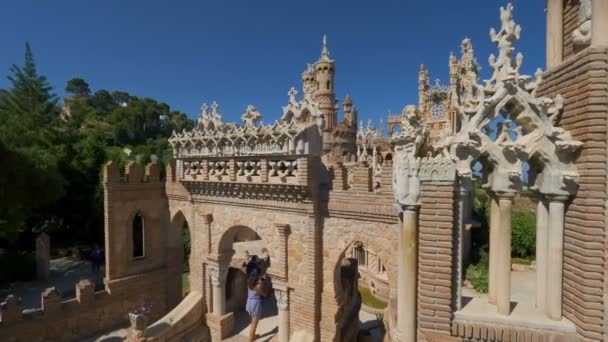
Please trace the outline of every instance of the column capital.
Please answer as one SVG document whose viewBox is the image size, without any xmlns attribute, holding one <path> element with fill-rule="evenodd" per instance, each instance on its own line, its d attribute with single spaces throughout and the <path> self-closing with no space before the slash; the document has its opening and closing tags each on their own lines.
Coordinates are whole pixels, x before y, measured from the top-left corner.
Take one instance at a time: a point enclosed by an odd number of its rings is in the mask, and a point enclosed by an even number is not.
<svg viewBox="0 0 608 342">
<path fill-rule="evenodd" d="M 291 231 L 290 226 L 289 224 L 278 223 L 274 223 L 275 226 L 280 235 L 280 236 L 285 237 L 289 235 Z"/>
<path fill-rule="evenodd" d="M 289 307 L 289 290 L 288 288 L 280 289 L 276 287 L 275 286 L 274 291 L 277 302 L 277 307 L 281 310 L 287 310 Z"/>
<path fill-rule="evenodd" d="M 208 270 L 210 278 L 212 282 L 215 287 L 223 287 L 225 284 L 227 277 L 228 271 L 228 267 L 226 266 L 223 267 L 219 265 L 208 264 Z"/>
</svg>

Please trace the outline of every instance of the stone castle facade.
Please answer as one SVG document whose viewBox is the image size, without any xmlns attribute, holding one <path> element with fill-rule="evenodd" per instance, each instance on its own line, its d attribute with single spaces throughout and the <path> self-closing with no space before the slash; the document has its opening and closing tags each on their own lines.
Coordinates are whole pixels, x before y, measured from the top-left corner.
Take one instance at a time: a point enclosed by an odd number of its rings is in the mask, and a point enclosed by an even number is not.
<svg viewBox="0 0 608 342">
<path fill-rule="evenodd" d="M 242 123 L 224 123 L 218 105 L 202 106 L 196 129 L 172 134 L 175 163 L 168 165 L 162 178 L 160 165 L 129 163 L 123 171 L 112 162 L 104 167 L 106 263 L 105 290 L 96 292 L 87 280 L 76 285 L 76 299 L 66 301 L 52 288 L 42 294 L 42 309 L 36 313 L 22 312 L 17 298 L 10 296 L 1 306 L 0 341 L 76 340 L 131 320 L 130 341 L 223 340 L 234 333 L 239 272 L 244 256 L 236 245 L 262 240 L 277 302 L 278 341 L 357 341 L 361 298 L 358 292 L 360 263 L 386 281 L 385 341 L 608 341 L 607 165 L 608 121 L 608 1 L 549 0 L 547 15 L 547 70 L 531 77 L 518 72 L 524 57 L 515 50 L 522 28 L 514 22 L 512 5 L 500 9 L 500 26 L 489 35 L 499 54 L 490 56 L 491 79 L 481 82 L 471 40 L 462 41 L 460 59 L 450 55 L 450 84 L 430 83 L 427 69 L 420 67 L 418 106 L 406 106 L 400 114 L 387 118 L 388 138 L 370 125 L 364 126 L 350 97 L 344 98 L 342 121 L 338 120 L 339 107 L 334 89 L 336 67 L 324 37 L 321 57 L 302 72 L 302 94 L 291 88 L 280 119 L 269 125 L 260 124 L 261 114 L 252 105 L 241 115 Z M 511 275 L 511 212 L 514 196 L 523 190 L 523 163 L 530 165 L 530 189 L 537 194 L 536 288 L 533 302 L 513 299 Z M 469 255 L 473 183 L 472 166 L 481 165 L 481 182 L 490 199 L 489 295 L 469 298 L 462 292 L 462 274 Z M 186 222 L 191 236 L 190 293 L 182 299 L 183 250 L 181 233 Z M 127 312 L 144 304 L 152 308 L 145 316 Z M 497 121 L 495 133 L 488 127 Z"/>
</svg>

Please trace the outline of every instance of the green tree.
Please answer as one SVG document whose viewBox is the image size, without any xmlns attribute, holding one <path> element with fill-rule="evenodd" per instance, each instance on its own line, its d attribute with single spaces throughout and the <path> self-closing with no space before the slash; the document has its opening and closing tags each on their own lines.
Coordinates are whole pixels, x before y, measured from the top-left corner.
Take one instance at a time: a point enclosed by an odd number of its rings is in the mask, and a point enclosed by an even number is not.
<svg viewBox="0 0 608 342">
<path fill-rule="evenodd" d="M 66 89 L 65 87 L 66 92 L 73 94 L 74 96 L 81 97 L 88 97 L 91 95 L 91 91 L 87 82 L 80 78 L 72 78 L 67 82 Z"/>
</svg>

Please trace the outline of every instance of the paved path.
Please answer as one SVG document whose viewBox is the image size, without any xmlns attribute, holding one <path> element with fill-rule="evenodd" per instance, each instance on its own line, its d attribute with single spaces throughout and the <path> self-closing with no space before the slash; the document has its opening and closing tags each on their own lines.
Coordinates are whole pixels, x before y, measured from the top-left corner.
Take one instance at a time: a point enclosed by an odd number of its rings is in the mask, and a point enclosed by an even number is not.
<svg viewBox="0 0 608 342">
<path fill-rule="evenodd" d="M 103 266 L 101 272 L 93 275 L 89 261 L 77 260 L 68 257 L 64 257 L 51 260 L 50 271 L 50 279 L 43 281 L 37 281 L 14 283 L 10 289 L 0 289 L 0 301 L 3 301 L 6 296 L 11 293 L 20 298 L 23 309 L 35 309 L 41 307 L 41 293 L 48 287 L 56 287 L 60 292 L 64 299 L 75 298 L 75 286 L 81 279 L 91 279 L 96 286 L 96 290 L 103 289 Z"/>
</svg>

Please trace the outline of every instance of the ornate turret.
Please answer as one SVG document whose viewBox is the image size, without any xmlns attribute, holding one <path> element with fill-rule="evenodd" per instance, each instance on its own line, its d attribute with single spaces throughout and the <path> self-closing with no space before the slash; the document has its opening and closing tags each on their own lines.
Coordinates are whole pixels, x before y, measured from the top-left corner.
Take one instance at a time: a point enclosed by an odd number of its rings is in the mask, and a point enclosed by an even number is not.
<svg viewBox="0 0 608 342">
<path fill-rule="evenodd" d="M 314 65 L 308 64 L 307 68 L 302 74 L 302 88 L 305 98 L 312 101 L 314 93 L 317 89 L 316 78 L 316 74 L 315 70 Z"/>
<path fill-rule="evenodd" d="M 344 117 L 344 121 L 348 126 L 356 129 L 357 121 L 357 112 L 356 108 L 353 107 L 352 101 L 349 95 L 347 95 L 344 100 L 343 103 Z"/>
<path fill-rule="evenodd" d="M 324 34 L 323 41 L 323 46 L 320 59 L 315 63 L 316 77 L 316 89 L 314 92 L 314 100 L 318 103 L 320 111 L 323 113 L 325 121 L 324 133 L 330 133 L 337 124 L 337 111 L 334 88 L 335 64 L 334 60 L 331 59 L 327 45 L 327 40 Z M 329 134 L 324 134 L 324 153 L 329 152 L 331 148 L 331 143 Z"/>
</svg>

